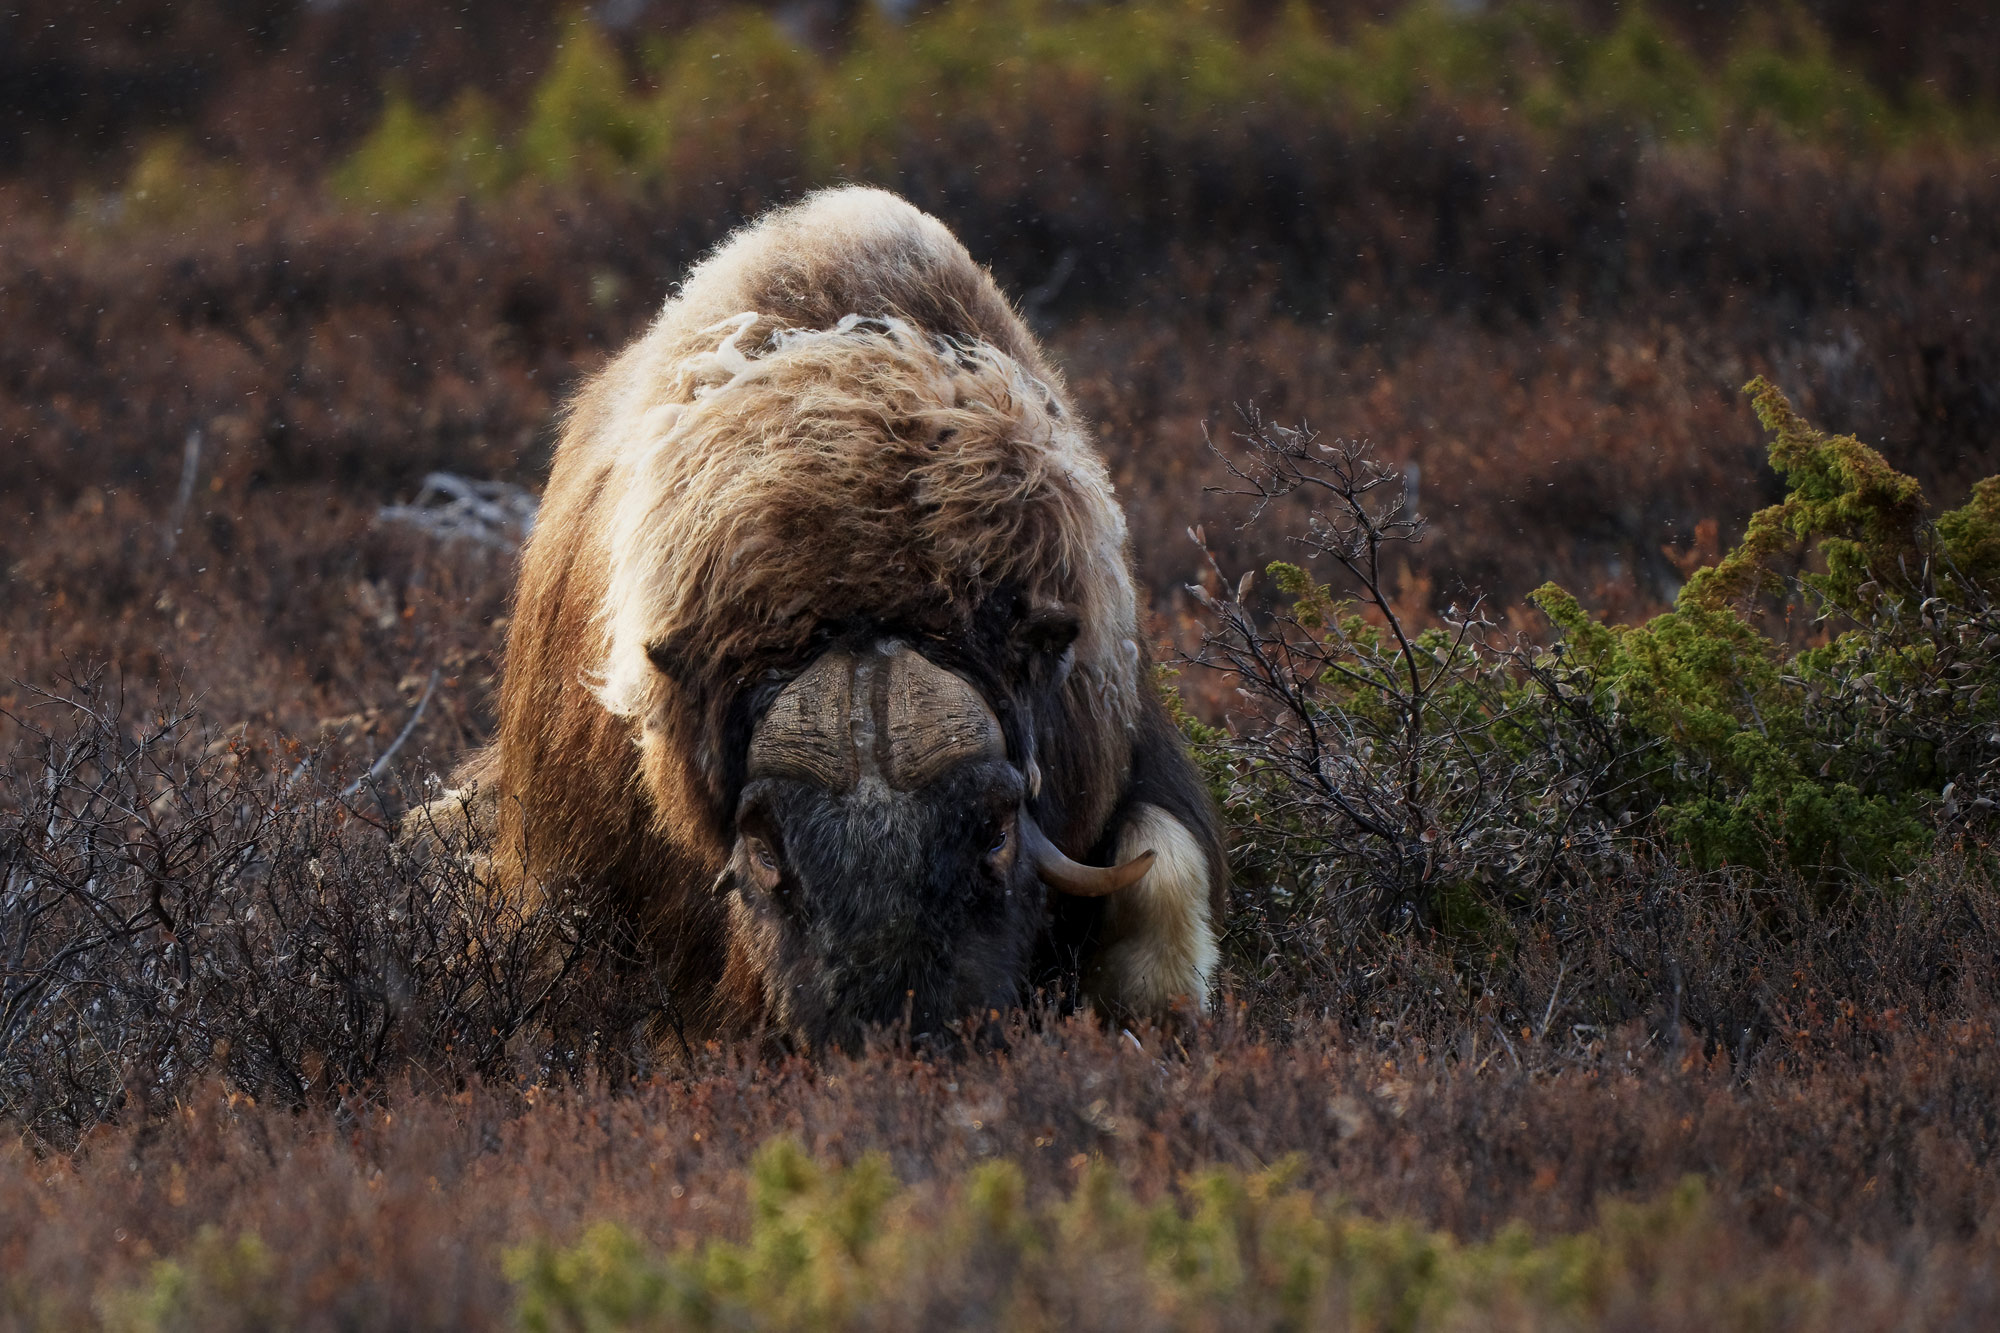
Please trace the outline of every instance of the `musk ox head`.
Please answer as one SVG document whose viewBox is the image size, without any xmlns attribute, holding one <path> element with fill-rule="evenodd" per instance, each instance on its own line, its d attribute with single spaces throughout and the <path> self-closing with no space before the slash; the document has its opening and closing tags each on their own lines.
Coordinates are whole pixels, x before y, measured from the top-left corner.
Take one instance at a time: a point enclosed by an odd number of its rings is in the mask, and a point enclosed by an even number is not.
<svg viewBox="0 0 2000 1333">
<path fill-rule="evenodd" d="M 852 1044 L 870 1025 L 907 1024 L 916 1032 L 934 1031 L 964 1016 L 1017 1004 L 1046 915 L 1047 889 L 1093 897 L 1113 893 L 1143 877 L 1153 860 L 1150 851 L 1116 868 L 1081 866 L 1054 847 L 1028 812 L 1038 774 L 1011 761 L 999 717 L 974 683 L 897 640 L 827 652 L 778 694 L 752 732 L 725 883 L 739 958 L 757 973 L 768 1011 L 791 1037 L 810 1048 Z"/>
</svg>

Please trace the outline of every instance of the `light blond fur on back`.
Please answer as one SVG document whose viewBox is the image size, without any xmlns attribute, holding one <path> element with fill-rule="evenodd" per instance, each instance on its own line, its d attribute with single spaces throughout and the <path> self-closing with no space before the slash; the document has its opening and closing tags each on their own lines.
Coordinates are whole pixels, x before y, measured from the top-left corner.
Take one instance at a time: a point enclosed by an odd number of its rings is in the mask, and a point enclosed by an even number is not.
<svg viewBox="0 0 2000 1333">
<path fill-rule="evenodd" d="M 687 401 L 657 404 L 638 417 L 633 438 L 617 442 L 599 696 L 611 711 L 635 719 L 656 715 L 671 683 L 648 656 L 649 646 L 669 644 L 697 674 L 714 662 L 755 663 L 798 651 L 816 626 L 859 615 L 951 632 L 996 586 L 1018 585 L 1032 602 L 1067 605 L 1085 626 L 1078 655 L 1104 704 L 1122 714 L 1137 683 L 1123 642 L 1132 632 L 1135 600 L 1124 563 L 1125 527 L 1100 461 L 1048 386 L 989 342 L 926 334 L 899 317 L 849 315 L 827 330 L 774 329 L 752 354 L 740 346 L 761 315 L 748 312 L 709 331 L 718 345 L 684 364 Z"/>
</svg>

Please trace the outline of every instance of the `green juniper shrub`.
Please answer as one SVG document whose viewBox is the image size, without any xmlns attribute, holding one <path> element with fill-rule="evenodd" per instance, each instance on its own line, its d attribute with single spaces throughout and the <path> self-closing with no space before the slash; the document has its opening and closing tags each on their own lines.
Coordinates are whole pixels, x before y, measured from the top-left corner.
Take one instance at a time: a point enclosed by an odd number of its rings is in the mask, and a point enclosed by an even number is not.
<svg viewBox="0 0 2000 1333">
<path fill-rule="evenodd" d="M 747 181 L 789 179 L 801 174 L 802 127 L 810 121 L 822 71 L 811 52 L 801 48 L 768 13 L 753 9 L 728 10 L 671 41 L 655 40 L 647 44 L 642 58 L 651 91 L 636 103 L 645 138 L 637 165 L 640 171 L 658 176 L 669 190 L 686 177 Z"/>
<path fill-rule="evenodd" d="M 1990 592 L 1996 487 L 1983 481 L 1966 507 L 1930 519 L 1919 486 L 1851 436 L 1826 436 L 1799 418 L 1779 390 L 1759 378 L 1748 387 L 1772 439 L 1770 459 L 1789 487 L 1785 499 L 1753 516 L 1739 546 L 1690 578 L 1674 609 L 1638 627 L 1599 626 L 1563 590 L 1547 585 L 1532 598 L 1561 631 L 1570 654 L 1596 679 L 1603 716 L 1650 756 L 1632 779 L 1648 788 L 1661 827 L 1703 864 L 1785 865 L 1827 885 L 1888 883 L 1946 826 L 1990 812 L 2000 759 L 2000 620 Z M 1758 603 L 1802 613 L 1812 632 L 1802 646 L 1759 630 Z"/>
<path fill-rule="evenodd" d="M 1666 139 L 1698 139 L 1712 135 L 1718 117 L 1716 92 L 1695 55 L 1673 39 L 1640 5 L 1627 6 L 1617 27 L 1588 53 L 1579 101 L 1568 113 L 1573 119 L 1592 118 L 1650 137 Z"/>
<path fill-rule="evenodd" d="M 568 19 L 551 67 L 534 91 L 525 124 L 521 127 L 519 148 L 527 170 L 537 178 L 559 184 L 585 177 L 603 177 L 626 170 L 639 160 L 647 140 L 644 124 L 627 86 L 629 79 L 622 57 L 596 26 L 579 12 Z"/>
<path fill-rule="evenodd" d="M 382 117 L 367 137 L 328 179 L 335 194 L 353 203 L 408 207 L 437 196 L 490 197 L 515 179 L 520 165 L 499 138 L 497 110 L 489 100 L 469 89 L 459 95 L 441 116 L 430 116 L 420 110 L 399 85 L 388 88 Z"/>
<path fill-rule="evenodd" d="M 439 130 L 400 87 L 388 88 L 380 120 L 353 153 L 332 174 L 328 183 L 337 194 L 359 203 L 383 203 L 406 206 L 419 202 L 431 193 L 451 154 Z"/>
<path fill-rule="evenodd" d="M 1836 59 L 1827 38 L 1794 7 L 1751 17 L 1749 33 L 1735 44 L 1722 78 L 1724 93 L 1738 115 L 1771 122 L 1799 137 L 1858 146 L 1879 146 L 1886 137 L 1907 132 L 1907 126 L 1930 113 L 1899 117 L 1868 82 Z"/>
<path fill-rule="evenodd" d="M 1367 935 L 1385 925 L 1416 924 L 1461 943 L 1463 977 L 1491 970 L 1473 960 L 1616 885 L 1657 884 L 1667 900 L 1699 891 L 1708 872 L 1764 876 L 1777 888 L 1761 911 L 1771 929 L 1801 927 L 1822 907 L 1858 889 L 1889 894 L 1940 840 L 1973 834 L 1961 853 L 1978 857 L 2000 780 L 2000 617 L 1990 596 L 1999 488 L 1983 482 L 1965 508 L 1929 519 L 1918 486 L 1852 437 L 1826 437 L 1801 420 L 1772 386 L 1750 385 L 1788 496 L 1754 517 L 1741 544 L 1690 578 L 1674 609 L 1636 627 L 1599 624 L 1572 595 L 1551 584 L 1533 595 L 1560 635 L 1551 645 L 1498 636 L 1478 607 L 1449 609 L 1428 629 L 1393 591 L 1391 554 L 1424 534 L 1400 496 L 1401 477 L 1360 446 L 1274 425 L 1251 412 L 1242 452 L 1224 459 L 1232 493 L 1265 507 L 1302 493 L 1318 500 L 1296 541 L 1307 561 L 1334 567 L 1345 595 L 1294 563 L 1271 564 L 1272 605 L 1258 605 L 1254 578 L 1226 579 L 1211 553 L 1208 586 L 1190 589 L 1209 617 L 1197 665 L 1217 670 L 1234 690 L 1225 726 L 1181 717 L 1231 823 L 1239 885 L 1234 957 L 1246 985 L 1311 957 L 1361 957 Z M 1716 1027 L 1761 1027 L 1755 1007 L 1728 1000 Z M 1681 964 L 1663 955 L 1677 1014 Z M 1784 607 L 1805 630 L 1786 637 Z"/>
</svg>

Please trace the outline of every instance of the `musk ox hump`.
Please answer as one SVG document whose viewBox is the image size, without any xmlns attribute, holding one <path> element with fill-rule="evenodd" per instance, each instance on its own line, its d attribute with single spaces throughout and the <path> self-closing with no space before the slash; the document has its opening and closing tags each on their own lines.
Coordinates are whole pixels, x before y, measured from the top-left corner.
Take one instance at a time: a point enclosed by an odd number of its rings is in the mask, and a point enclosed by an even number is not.
<svg viewBox="0 0 2000 1333">
<path fill-rule="evenodd" d="M 755 728 L 749 752 L 748 777 L 786 777 L 810 781 L 842 794 L 873 778 L 896 791 L 912 791 L 935 780 L 957 764 L 979 758 L 1005 758 L 1004 737 L 992 709 L 969 682 L 900 642 L 886 642 L 859 654 L 841 650 L 825 653 L 780 693 Z"/>
</svg>

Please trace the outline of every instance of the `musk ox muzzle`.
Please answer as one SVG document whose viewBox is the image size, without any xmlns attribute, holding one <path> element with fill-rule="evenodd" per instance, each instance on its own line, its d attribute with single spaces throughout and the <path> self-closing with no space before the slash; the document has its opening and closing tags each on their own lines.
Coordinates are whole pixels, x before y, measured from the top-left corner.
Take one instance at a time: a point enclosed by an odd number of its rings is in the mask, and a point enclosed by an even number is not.
<svg viewBox="0 0 2000 1333">
<path fill-rule="evenodd" d="M 780 692 L 753 729 L 736 820 L 737 837 L 724 878 L 730 898 L 733 955 L 757 975 L 770 1013 L 793 1038 L 810 1048 L 853 1043 L 872 1025 L 908 1025 L 914 1032 L 933 1032 L 967 1016 L 1020 1003 L 1047 910 L 1047 889 L 1084 896 L 1111 895 L 1143 878 L 1155 858 L 1150 850 L 1112 868 L 1083 865 L 1061 852 L 1037 825 L 1030 810 L 1038 781 L 1032 759 L 1017 766 L 993 708 L 970 681 L 899 641 L 828 652 Z"/>
</svg>

